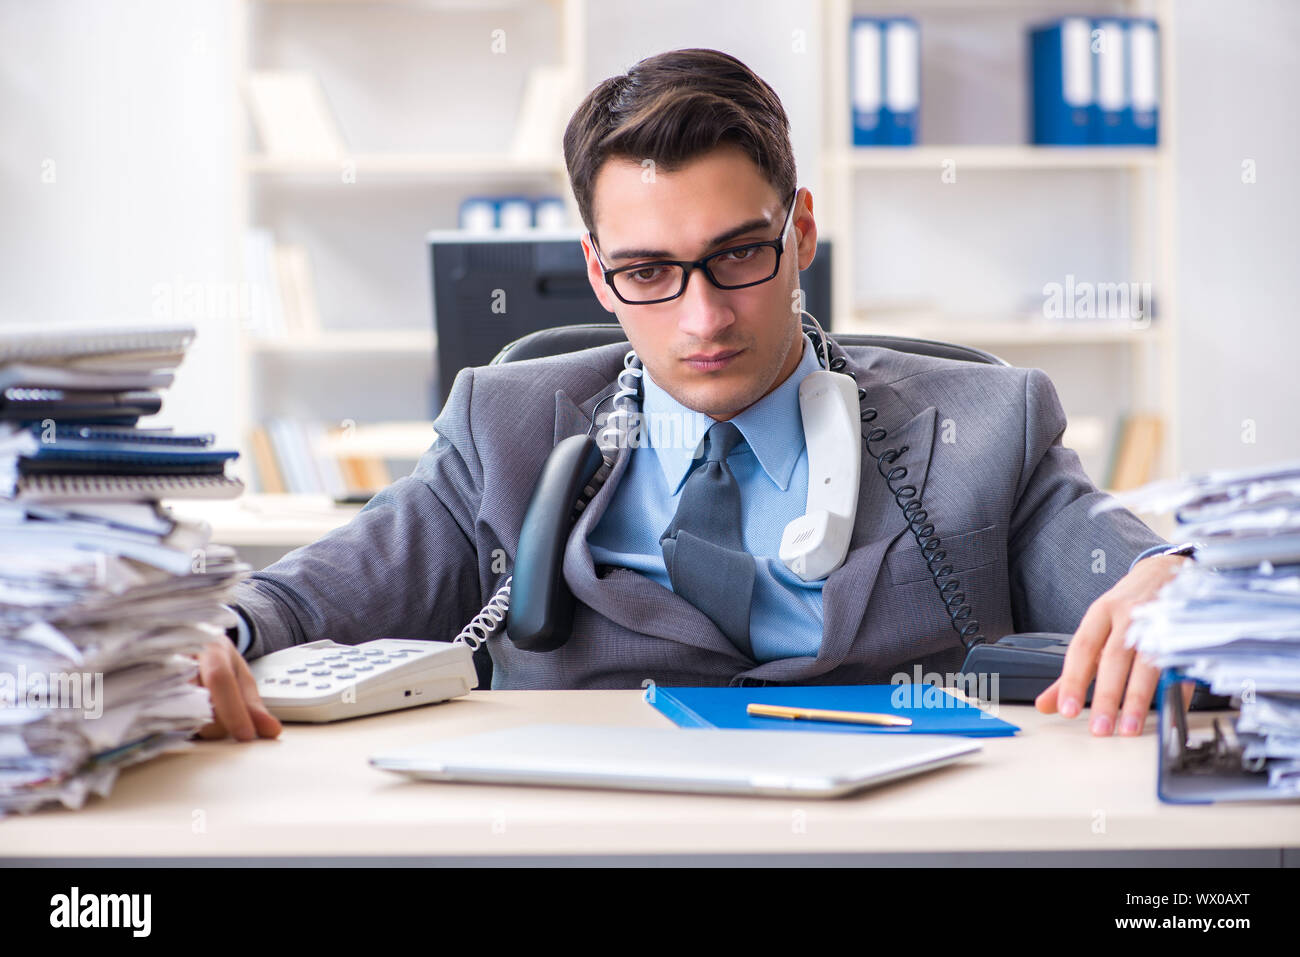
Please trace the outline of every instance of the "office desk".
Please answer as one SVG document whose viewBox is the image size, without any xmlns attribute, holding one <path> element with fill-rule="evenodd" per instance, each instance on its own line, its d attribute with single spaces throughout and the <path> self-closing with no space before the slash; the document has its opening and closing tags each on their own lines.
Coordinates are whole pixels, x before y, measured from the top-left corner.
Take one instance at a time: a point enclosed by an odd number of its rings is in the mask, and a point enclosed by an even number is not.
<svg viewBox="0 0 1300 957">
<path fill-rule="evenodd" d="M 192 749 L 125 770 L 108 799 L 93 798 L 80 811 L 54 809 L 0 821 L 0 856 L 4 863 L 241 863 L 240 857 L 275 862 L 404 862 L 434 864 L 592 862 L 930 864 L 1066 863 L 1295 865 L 1300 844 L 1300 804 L 1280 802 L 1259 805 L 1165 806 L 1156 799 L 1154 714 L 1141 738 L 1093 739 L 1083 720 L 1040 715 L 1029 706 L 1003 706 L 1001 715 L 1024 729 L 1018 736 L 984 740 L 983 751 L 949 767 L 838 799 L 746 798 L 417 782 L 371 768 L 366 758 L 377 751 L 435 738 L 541 721 L 653 727 L 671 723 L 630 691 L 482 691 L 442 704 L 323 726 L 287 725 L 279 740 L 198 742 Z"/>
</svg>

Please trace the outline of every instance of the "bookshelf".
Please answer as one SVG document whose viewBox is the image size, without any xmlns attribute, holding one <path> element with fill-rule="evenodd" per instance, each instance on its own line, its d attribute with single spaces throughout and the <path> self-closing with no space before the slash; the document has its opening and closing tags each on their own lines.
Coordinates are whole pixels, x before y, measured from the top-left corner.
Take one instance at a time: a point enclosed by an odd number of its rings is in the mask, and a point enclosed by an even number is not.
<svg viewBox="0 0 1300 957">
<path fill-rule="evenodd" d="M 460 200 L 482 194 L 561 195 L 573 224 L 578 221 L 555 130 L 542 147 L 526 138 L 534 74 L 549 70 L 565 93 L 557 107 L 571 112 L 583 94 L 586 0 L 233 0 L 232 27 L 235 202 L 230 225 L 231 260 L 242 265 L 241 288 L 277 286 L 277 323 L 244 316 L 236 333 L 237 358 L 232 392 L 242 426 L 240 471 L 264 511 L 280 501 L 293 512 L 311 500 L 313 515 L 328 513 L 329 497 L 316 489 L 269 493 L 259 482 L 258 449 L 264 459 L 271 430 L 253 435 L 264 422 L 303 424 L 320 473 L 329 459 L 362 456 L 381 459 L 396 479 L 432 444 L 432 384 L 436 351 L 425 237 L 430 230 L 455 229 Z M 311 321 L 289 322 L 289 311 L 308 311 L 276 258 L 286 246 L 302 250 L 309 262 Z M 266 99 L 266 77 L 277 75 L 311 88 L 296 111 Z M 277 530 L 273 545 L 326 528 L 314 519 Z M 249 256 L 245 238 L 259 229 L 269 238 L 265 262 Z M 328 525 L 351 511 L 320 519 Z M 295 150 L 292 133 L 308 146 Z M 290 470 L 280 466 L 280 486 Z"/>
<path fill-rule="evenodd" d="M 1119 411 L 1154 413 L 1164 422 L 1159 474 L 1176 474 L 1173 357 L 1177 342 L 1173 233 L 1174 4 L 1166 0 L 1093 0 L 1082 10 L 1064 0 L 913 0 L 806 0 L 808 9 L 821 17 L 824 54 L 809 79 L 825 106 L 818 154 L 800 161 L 819 167 L 815 209 L 821 234 L 836 243 L 833 295 L 836 329 L 949 340 L 989 348 L 1016 365 L 1043 367 L 1057 384 L 1075 436 L 1090 436 L 1098 451 L 1083 462 L 1101 486 Z M 232 261 L 243 262 L 243 238 L 253 226 L 307 250 L 318 282 L 319 329 L 274 339 L 241 330 L 232 393 L 248 429 L 271 416 L 376 426 L 366 451 L 390 459 L 396 478 L 426 446 L 434 349 L 425 236 L 455 226 L 459 200 L 483 193 L 557 194 L 579 223 L 559 149 L 516 155 L 510 141 L 527 69 L 558 64 L 576 78 L 569 112 L 586 91 L 587 0 L 426 0 L 235 0 L 233 28 L 236 201 L 231 222 Z M 1070 148 L 1027 146 L 1024 31 L 1030 23 L 1079 12 L 1153 15 L 1161 29 L 1161 147 Z M 922 41 L 921 146 L 859 149 L 850 145 L 848 26 L 854 14 L 890 14 L 902 11 L 918 19 Z M 264 151 L 244 92 L 252 72 L 302 70 L 316 77 L 340 130 L 341 148 L 322 156 L 276 155 Z M 1140 277 L 1151 282 L 1159 314 L 1147 327 L 1122 320 L 1048 320 L 1033 300 L 1045 279 L 1061 279 L 1076 257 L 1090 278 Z M 1069 224 L 1046 217 L 1058 204 L 1066 217 L 1097 209 L 1105 213 L 1091 232 L 1066 245 Z M 499 26 L 509 36 L 509 62 L 485 64 L 473 49 Z M 901 203 L 907 216 L 881 217 L 880 201 Z M 930 293 L 948 283 L 971 291 L 959 299 Z M 241 446 L 244 479 L 254 478 L 248 440 Z M 906 280 L 895 288 L 882 279 L 881 261 Z M 628 62 L 655 51 L 625 40 Z M 1018 221 L 1003 225 L 998 203 L 1013 203 Z M 980 104 L 987 130 L 959 111 Z M 1013 289 L 1022 299 L 999 301 L 988 289 Z M 1028 227 L 1039 232 L 1018 244 L 1006 234 Z M 959 184 L 939 187 L 942 172 L 957 169 Z M 914 265 L 889 246 L 915 251 Z M 262 494 L 257 501 L 269 509 L 278 497 Z M 971 253 L 974 266 L 950 257 Z M 762 76 L 764 61 L 747 59 Z"/>
<path fill-rule="evenodd" d="M 1164 428 L 1154 477 L 1175 476 L 1177 310 L 1174 261 L 1174 3 L 1169 0 L 1096 0 L 1081 5 L 1050 0 L 916 0 L 907 4 L 877 0 L 822 0 L 825 98 L 822 193 L 815 199 L 819 230 L 835 242 L 833 305 L 837 329 L 939 339 L 990 348 L 1016 365 L 1042 367 L 1055 381 L 1068 417 L 1107 423 L 1107 434 L 1091 454 L 1079 453 L 1097 485 L 1103 485 L 1121 414 L 1156 415 Z M 1029 145 L 1026 29 L 1062 15 L 1152 16 L 1160 28 L 1160 145 L 1156 147 L 1057 147 Z M 918 21 L 921 38 L 921 128 L 915 147 L 854 147 L 851 138 L 849 25 L 855 15 L 896 15 L 902 12 Z M 1088 281 L 1149 281 L 1157 312 L 1150 321 L 1045 318 L 1041 300 L 1046 282 L 1061 282 L 1075 259 L 1091 268 Z M 970 309 L 954 295 L 939 303 L 919 291 L 942 284 L 946 271 L 979 302 Z M 1001 303 L 983 292 L 981 271 L 1004 289 L 1019 281 L 1021 300 Z M 1038 223 L 1018 211 L 1010 224 L 999 223 L 998 202 L 1044 210 Z M 1028 225 L 1039 230 L 1018 243 L 1005 234 Z M 887 247 L 892 241 L 910 247 L 913 261 Z M 957 257 L 972 250 L 979 267 L 966 267 Z M 1097 228 L 1079 224 L 1099 209 Z M 933 223 L 929 232 L 911 219 Z M 1035 265 L 1017 268 L 1017 257 Z"/>
</svg>

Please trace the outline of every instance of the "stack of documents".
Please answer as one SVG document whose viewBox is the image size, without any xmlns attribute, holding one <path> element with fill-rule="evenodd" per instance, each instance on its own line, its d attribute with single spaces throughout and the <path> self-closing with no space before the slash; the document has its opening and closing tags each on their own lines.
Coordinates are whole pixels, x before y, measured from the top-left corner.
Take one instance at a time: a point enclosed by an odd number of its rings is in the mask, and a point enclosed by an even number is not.
<svg viewBox="0 0 1300 957">
<path fill-rule="evenodd" d="M 1211 474 L 1153 484 L 1116 497 L 1093 512 L 1122 505 L 1141 511 L 1173 511 L 1179 524 L 1177 539 L 1198 545 L 1193 561 L 1185 563 L 1154 600 L 1135 609 L 1128 639 L 1160 668 L 1177 668 L 1183 676 L 1208 683 L 1212 693 L 1231 696 L 1241 705 L 1236 731 L 1244 768 L 1267 773 L 1269 788 L 1287 795 L 1300 794 L 1300 461 L 1273 467 Z"/>
<path fill-rule="evenodd" d="M 198 652 L 234 622 L 224 604 L 248 569 L 229 547 L 211 544 L 208 526 L 176 517 L 158 499 L 173 496 L 169 480 L 201 474 L 182 470 L 199 457 L 224 463 L 236 453 L 208 451 L 209 436 L 173 436 L 168 430 L 135 428 L 135 415 L 102 414 L 116 399 L 88 403 L 85 393 L 99 391 L 110 397 L 133 389 L 157 399 L 193 334 L 191 330 L 49 331 L 0 335 L 0 379 L 13 389 L 45 393 L 37 419 L 29 419 L 11 405 L 0 407 L 0 469 L 7 480 L 0 497 L 0 812 L 27 812 L 53 800 L 75 809 L 92 793 L 107 795 L 120 768 L 180 747 L 212 717 L 207 691 L 195 684 Z M 239 483 L 221 477 L 207 488 L 222 496 Z"/>
</svg>

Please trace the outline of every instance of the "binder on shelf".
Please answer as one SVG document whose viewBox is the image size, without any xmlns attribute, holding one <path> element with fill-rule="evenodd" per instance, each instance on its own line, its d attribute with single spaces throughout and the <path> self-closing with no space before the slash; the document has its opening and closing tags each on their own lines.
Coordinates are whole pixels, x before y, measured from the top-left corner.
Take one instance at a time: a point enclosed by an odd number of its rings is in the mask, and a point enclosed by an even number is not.
<svg viewBox="0 0 1300 957">
<path fill-rule="evenodd" d="M 1114 145 L 1129 143 L 1133 120 L 1127 78 L 1127 32 L 1123 21 L 1113 18 L 1093 20 L 1091 48 L 1094 52 L 1094 100 L 1091 115 L 1092 122 L 1091 139 L 1095 144 Z"/>
<path fill-rule="evenodd" d="M 881 143 L 880 126 L 884 87 L 882 25 L 876 18 L 856 17 L 852 19 L 850 63 L 851 79 L 852 140 L 853 146 L 873 146 Z"/>
<path fill-rule="evenodd" d="M 1030 43 L 1032 106 L 1032 140 L 1037 145 L 1087 145 L 1090 141 L 1091 115 L 1094 101 L 1093 62 L 1090 46 L 1091 22 L 1080 17 L 1071 17 L 1030 31 Z"/>
<path fill-rule="evenodd" d="M 1160 85 L 1159 81 L 1160 59 L 1158 26 L 1155 20 L 1136 18 L 1127 22 L 1128 71 L 1130 111 L 1126 141 L 1136 145 L 1154 146 L 1158 144 Z"/>
<path fill-rule="evenodd" d="M 882 137 L 882 145 L 899 146 L 911 146 L 916 143 L 920 98 L 920 46 L 919 29 L 915 21 L 909 18 L 889 18 L 884 23 L 884 95 L 880 129 Z"/>
</svg>

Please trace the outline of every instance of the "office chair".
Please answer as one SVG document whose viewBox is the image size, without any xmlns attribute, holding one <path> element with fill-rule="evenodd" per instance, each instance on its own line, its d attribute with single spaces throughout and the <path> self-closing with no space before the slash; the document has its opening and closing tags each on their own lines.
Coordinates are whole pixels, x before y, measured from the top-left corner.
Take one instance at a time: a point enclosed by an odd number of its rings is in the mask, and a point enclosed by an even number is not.
<svg viewBox="0 0 1300 957">
<path fill-rule="evenodd" d="M 587 323 L 550 328 L 530 333 L 504 346 L 491 361 L 491 365 L 557 355 L 603 345 L 627 341 L 622 329 L 618 324 Z M 881 335 L 846 333 L 831 333 L 832 339 L 841 345 L 881 347 L 907 353 L 1002 366 L 1010 364 L 996 356 L 972 347 L 924 339 Z M 484 645 L 476 651 L 474 657 L 481 688 L 491 688 L 492 662 Z"/>
</svg>

